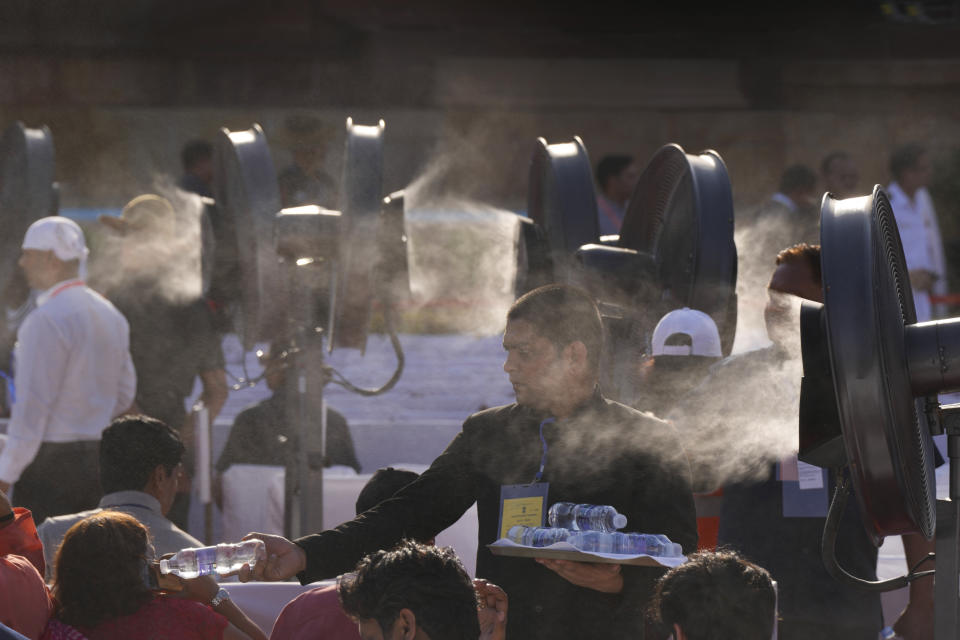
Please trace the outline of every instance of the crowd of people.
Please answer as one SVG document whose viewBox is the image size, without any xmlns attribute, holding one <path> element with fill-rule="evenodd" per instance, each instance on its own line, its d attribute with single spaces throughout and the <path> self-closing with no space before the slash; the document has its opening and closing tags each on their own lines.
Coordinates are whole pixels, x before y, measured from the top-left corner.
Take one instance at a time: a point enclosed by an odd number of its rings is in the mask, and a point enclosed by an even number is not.
<svg viewBox="0 0 960 640">
<path fill-rule="evenodd" d="M 820 564 L 819 541 L 832 480 L 798 462 L 793 440 L 755 452 L 746 436 L 736 453 L 730 439 L 759 423 L 796 425 L 796 302 L 822 300 L 816 207 L 818 184 L 839 199 L 862 192 L 851 156 L 839 151 L 824 158 L 820 176 L 802 164 L 786 168 L 777 193 L 754 212 L 747 223 L 765 238 L 749 255 L 767 269 L 765 321 L 770 345 L 724 358 L 716 325 L 707 314 L 683 307 L 667 314 L 652 332 L 650 357 L 639 364 L 641 386 L 631 406 L 605 398 L 600 382 L 605 329 L 597 303 L 588 292 L 563 284 L 545 285 L 521 296 L 508 310 L 503 340 L 505 367 L 517 402 L 469 415 L 457 436 L 423 474 L 385 468 L 374 474 L 357 501 L 355 520 L 298 539 L 253 532 L 267 548 L 265 560 L 239 569 L 239 580 L 312 582 L 337 577 L 337 584 L 306 591 L 288 604 L 275 622 L 270 638 L 667 638 L 769 638 L 778 627 L 780 638 L 876 638 L 883 624 L 878 595 L 835 582 Z M 200 298 L 174 299 L 155 281 L 167 257 L 145 251 L 159 237 L 178 234 L 176 209 L 167 199 L 147 194 L 130 202 L 119 218 L 103 223 L 115 232 L 118 264 L 132 278 L 87 286 L 87 245 L 79 225 L 63 217 L 44 218 L 29 226 L 19 265 L 36 295 L 17 332 L 15 402 L 0 465 L 0 636 L 59 639 L 166 637 L 205 638 L 267 638 L 210 575 L 161 587 L 150 580 L 160 556 L 202 544 L 185 531 L 190 436 L 185 401 L 198 378 L 208 412 L 216 416 L 227 395 L 225 368 L 213 314 Z M 614 505 L 634 530 L 667 535 L 688 558 L 677 568 L 496 555 L 486 546 L 503 536 L 508 501 L 519 499 L 537 518 L 556 502 Z M 923 146 L 908 145 L 892 154 L 889 193 L 900 228 L 920 320 L 934 317 L 936 297 L 945 291 L 945 263 L 929 193 L 930 163 Z M 262 357 L 273 398 L 240 414 L 216 470 L 246 461 L 290 466 L 298 445 L 284 417 L 289 388 L 282 340 Z M 630 156 L 610 156 L 598 164 L 600 227 L 615 235 L 639 174 Z M 877 552 L 852 501 L 842 522 L 837 553 L 842 563 L 863 578 L 876 578 Z M 472 580 L 452 550 L 433 546 L 434 538 L 476 503 L 478 512 L 477 580 Z M 932 579 L 912 582 L 909 604 L 894 628 L 906 639 L 932 637 Z M 184 149 L 184 188 L 210 191 L 210 146 L 193 142 Z M 328 413 L 329 462 L 360 469 L 344 417 Z M 931 545 L 918 536 L 903 536 L 908 564 L 925 559 Z M 311 171 L 288 172 L 290 199 L 303 196 Z M 721 505 L 712 516 L 698 505 L 722 494 Z M 749 402 L 733 389 L 762 390 Z M 703 522 L 709 514 L 717 521 L 709 536 Z"/>
</svg>

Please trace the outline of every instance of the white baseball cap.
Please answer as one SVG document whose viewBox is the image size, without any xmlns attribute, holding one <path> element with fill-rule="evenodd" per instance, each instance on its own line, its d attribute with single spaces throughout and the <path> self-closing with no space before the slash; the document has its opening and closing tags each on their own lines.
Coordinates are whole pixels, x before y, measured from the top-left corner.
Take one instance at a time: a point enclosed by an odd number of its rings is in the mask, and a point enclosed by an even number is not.
<svg viewBox="0 0 960 640">
<path fill-rule="evenodd" d="M 58 260 L 65 261 L 79 260 L 82 264 L 86 259 L 89 252 L 86 246 L 83 231 L 75 221 L 59 216 L 52 216 L 40 219 L 31 224 L 26 233 L 22 245 L 22 249 L 32 249 L 44 251 L 53 251 Z"/>
<path fill-rule="evenodd" d="M 701 311 L 685 307 L 668 312 L 655 327 L 652 338 L 652 355 L 683 356 L 699 356 L 722 357 L 720 336 L 715 323 L 710 316 Z M 678 334 L 688 336 L 691 344 L 671 345 L 665 344 L 669 338 Z"/>
</svg>

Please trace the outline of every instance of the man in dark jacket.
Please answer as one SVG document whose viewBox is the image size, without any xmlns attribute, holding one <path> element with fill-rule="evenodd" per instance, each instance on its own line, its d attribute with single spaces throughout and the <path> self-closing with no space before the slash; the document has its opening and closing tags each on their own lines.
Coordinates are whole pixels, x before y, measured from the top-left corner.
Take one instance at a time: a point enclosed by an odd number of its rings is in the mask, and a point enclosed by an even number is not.
<svg viewBox="0 0 960 640">
<path fill-rule="evenodd" d="M 500 537 L 501 487 L 540 481 L 549 483 L 548 504 L 563 501 L 612 505 L 628 517 L 628 530 L 665 534 L 689 552 L 696 548 L 696 523 L 687 461 L 675 432 L 668 424 L 602 397 L 597 387 L 603 330 L 597 307 L 585 292 L 565 285 L 547 285 L 522 296 L 509 311 L 503 344 L 508 356 L 504 367 L 513 385 L 518 402 L 471 415 L 456 438 L 420 478 L 380 505 L 338 528 L 291 542 L 280 537 L 255 534 L 267 543 L 269 560 L 241 573 L 241 579 L 280 580 L 296 575 L 304 583 L 348 571 L 363 554 L 392 546 L 403 537 L 426 539 L 450 526 L 476 501 L 479 516 L 477 575 L 503 586 L 511 601 L 507 634 L 515 638 L 577 638 L 643 637 L 643 612 L 662 570 L 645 567 L 494 556 L 486 546 Z"/>
</svg>

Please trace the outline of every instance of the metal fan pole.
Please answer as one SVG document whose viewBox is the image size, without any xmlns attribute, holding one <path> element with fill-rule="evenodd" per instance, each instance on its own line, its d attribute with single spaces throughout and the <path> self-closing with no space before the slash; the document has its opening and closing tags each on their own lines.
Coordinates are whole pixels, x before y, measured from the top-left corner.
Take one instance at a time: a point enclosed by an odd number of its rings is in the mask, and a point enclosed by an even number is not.
<svg viewBox="0 0 960 640">
<path fill-rule="evenodd" d="M 321 328 L 317 327 L 314 318 L 314 310 L 302 278 L 306 278 L 307 274 L 299 273 L 296 266 L 290 265 L 293 298 L 300 301 L 298 316 L 292 329 L 294 339 L 292 347 L 293 369 L 292 373 L 296 384 L 295 392 L 288 397 L 288 415 L 294 416 L 297 438 L 296 463 L 296 490 L 291 501 L 290 533 L 293 538 L 323 530 L 323 473 L 325 454 L 325 410 L 323 392 L 328 379 L 325 368 Z"/>
<path fill-rule="evenodd" d="M 954 412 L 950 414 L 945 414 L 945 429 L 947 433 L 950 483 L 949 500 L 937 500 L 936 509 L 937 526 L 936 541 L 936 568 L 934 592 L 934 610 L 935 614 L 934 635 L 935 640 L 955 640 L 960 637 L 960 604 L 958 600 L 960 588 L 960 554 L 957 549 L 960 542 L 960 481 L 960 425 Z"/>
</svg>

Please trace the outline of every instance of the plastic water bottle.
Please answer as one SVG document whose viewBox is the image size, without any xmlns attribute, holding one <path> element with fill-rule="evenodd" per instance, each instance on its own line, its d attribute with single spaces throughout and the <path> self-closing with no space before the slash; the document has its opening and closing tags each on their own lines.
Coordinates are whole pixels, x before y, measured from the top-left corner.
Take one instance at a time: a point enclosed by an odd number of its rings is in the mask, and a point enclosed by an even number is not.
<svg viewBox="0 0 960 640">
<path fill-rule="evenodd" d="M 560 502 L 552 505 L 548 513 L 548 519 L 551 526 L 574 530 L 611 532 L 625 527 L 628 519 L 623 514 L 619 514 L 614 507 L 603 505 L 577 504 L 566 502 Z"/>
<path fill-rule="evenodd" d="M 645 555 L 663 557 L 674 557 L 682 555 L 682 550 L 679 544 L 673 543 L 665 535 L 655 535 L 639 533 L 622 534 L 623 538 L 618 541 L 615 552 L 627 555 Z"/>
<path fill-rule="evenodd" d="M 182 549 L 171 557 L 160 561 L 160 573 L 165 574 L 174 574 L 186 580 L 214 573 L 223 576 L 237 571 L 245 564 L 252 566 L 266 558 L 265 546 L 262 540 L 254 539 L 232 544 L 219 544 L 215 546 Z"/>
<path fill-rule="evenodd" d="M 606 553 L 626 555 L 645 555 L 663 557 L 678 557 L 682 555 L 681 545 L 671 542 L 667 536 L 637 533 L 584 531 L 574 533 L 568 541 L 580 550 L 587 552 Z"/>
<path fill-rule="evenodd" d="M 580 551 L 600 553 L 615 553 L 614 548 L 614 541 L 613 534 L 608 532 L 594 531 L 580 531 L 573 534 L 568 541 Z"/>
<path fill-rule="evenodd" d="M 569 530 L 558 528 L 536 527 L 528 527 L 520 525 L 516 525 L 509 530 L 507 536 L 513 542 L 527 546 L 536 547 L 544 547 L 567 540 L 571 533 Z"/>
</svg>

